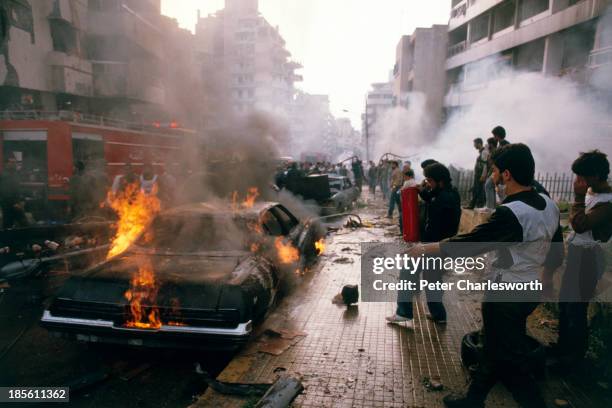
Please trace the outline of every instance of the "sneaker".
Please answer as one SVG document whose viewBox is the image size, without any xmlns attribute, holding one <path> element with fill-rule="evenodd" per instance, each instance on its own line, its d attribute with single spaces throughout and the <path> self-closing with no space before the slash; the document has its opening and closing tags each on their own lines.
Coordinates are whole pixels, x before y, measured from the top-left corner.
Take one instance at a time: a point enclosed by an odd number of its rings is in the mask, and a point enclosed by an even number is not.
<svg viewBox="0 0 612 408">
<path fill-rule="evenodd" d="M 398 324 L 405 323 L 405 327 L 410 329 L 414 329 L 414 320 L 410 318 L 405 317 L 394 314 L 394 315 L 386 317 L 387 322 L 391 324 Z"/>
<path fill-rule="evenodd" d="M 445 319 L 435 319 L 430 313 L 426 313 L 426 318 L 431 321 L 432 321 L 437 324 L 446 324 L 447 322 L 447 320 Z"/>
<path fill-rule="evenodd" d="M 469 398 L 465 395 L 451 394 L 443 398 L 444 405 L 448 408 L 484 408 L 484 401 L 474 400 L 473 398 Z"/>
</svg>

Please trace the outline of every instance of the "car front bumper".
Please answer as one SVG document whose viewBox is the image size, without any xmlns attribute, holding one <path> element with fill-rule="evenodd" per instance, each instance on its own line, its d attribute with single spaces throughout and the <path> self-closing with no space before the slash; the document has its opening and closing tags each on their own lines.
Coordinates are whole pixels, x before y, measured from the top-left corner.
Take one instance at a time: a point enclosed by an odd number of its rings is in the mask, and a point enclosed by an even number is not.
<svg viewBox="0 0 612 408">
<path fill-rule="evenodd" d="M 236 328 L 224 328 L 162 325 L 159 329 L 146 329 L 118 327 L 111 321 L 54 316 L 46 309 L 41 319 L 41 325 L 54 335 L 79 341 L 95 343 L 109 343 L 148 347 L 183 348 L 210 350 L 234 350 L 239 348 L 247 342 L 252 331 L 252 322 L 240 323 Z"/>
</svg>

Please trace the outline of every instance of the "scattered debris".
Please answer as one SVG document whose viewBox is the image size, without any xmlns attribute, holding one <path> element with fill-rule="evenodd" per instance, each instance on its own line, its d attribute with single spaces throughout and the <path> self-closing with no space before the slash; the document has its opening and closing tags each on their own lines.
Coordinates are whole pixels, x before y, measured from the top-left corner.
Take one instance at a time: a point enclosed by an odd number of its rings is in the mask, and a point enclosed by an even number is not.
<svg viewBox="0 0 612 408">
<path fill-rule="evenodd" d="M 364 348 L 360 348 L 359 347 L 358 352 L 362 353 L 366 351 L 365 350 Z"/>
<path fill-rule="evenodd" d="M 269 328 L 265 330 L 264 334 L 273 337 L 279 337 L 283 339 L 293 340 L 294 338 L 302 336 L 302 337 L 308 334 L 304 331 L 299 330 L 281 329 L 273 329 Z"/>
<path fill-rule="evenodd" d="M 354 260 L 350 258 L 345 257 L 342 257 L 338 258 L 333 261 L 334 263 L 345 264 L 350 264 L 354 263 Z"/>
<path fill-rule="evenodd" d="M 422 382 L 423 386 L 428 390 L 431 391 L 440 391 L 444 389 L 444 388 L 443 384 L 439 381 L 439 378 L 433 377 L 431 379 L 428 377 L 423 377 Z"/>
<path fill-rule="evenodd" d="M 304 388 L 300 380 L 294 377 L 282 376 L 272 385 L 262 398 L 255 406 L 255 408 L 282 408 L 290 406 L 291 402 L 304 390 Z"/>
<path fill-rule="evenodd" d="M 569 402 L 567 400 L 561 399 L 555 399 L 554 402 L 555 406 L 558 407 L 562 408 L 570 406 Z"/>
<path fill-rule="evenodd" d="M 257 351 L 264 353 L 269 354 L 276 356 L 280 355 L 295 343 L 291 340 L 278 337 L 279 338 L 263 341 L 257 346 Z"/>
</svg>

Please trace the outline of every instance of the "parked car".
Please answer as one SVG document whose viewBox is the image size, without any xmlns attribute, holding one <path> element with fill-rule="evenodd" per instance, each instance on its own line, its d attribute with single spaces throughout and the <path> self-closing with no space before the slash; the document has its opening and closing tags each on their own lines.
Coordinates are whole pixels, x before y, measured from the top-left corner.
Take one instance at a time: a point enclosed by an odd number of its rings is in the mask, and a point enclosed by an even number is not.
<svg viewBox="0 0 612 408">
<path fill-rule="evenodd" d="M 344 176 L 329 175 L 329 181 L 330 189 L 332 196 L 330 200 L 333 208 L 334 209 L 339 212 L 343 212 L 349 209 L 356 202 L 360 195 L 360 190 L 354 185 L 352 183 L 348 177 Z"/>
<path fill-rule="evenodd" d="M 161 213 L 135 243 L 125 253 L 93 267 L 81 275 L 70 278 L 44 312 L 40 323 L 53 333 L 83 341 L 127 344 L 133 345 L 214 349 L 236 349 L 247 341 L 256 323 L 262 320 L 275 303 L 287 269 L 276 255 L 274 246 L 280 242 L 298 251 L 295 263 L 300 268 L 314 262 L 317 254 L 314 243 L 323 236 L 318 224 L 309 221 L 301 222 L 282 205 L 274 203 L 257 203 L 251 208 L 225 208 L 203 203 L 184 206 Z M 143 297 L 142 288 L 134 288 L 134 278 L 149 264 L 154 276 L 153 289 Z M 134 309 L 133 298 L 138 295 L 142 300 L 135 310 L 143 316 L 155 316 L 157 324 L 133 325 Z"/>
</svg>

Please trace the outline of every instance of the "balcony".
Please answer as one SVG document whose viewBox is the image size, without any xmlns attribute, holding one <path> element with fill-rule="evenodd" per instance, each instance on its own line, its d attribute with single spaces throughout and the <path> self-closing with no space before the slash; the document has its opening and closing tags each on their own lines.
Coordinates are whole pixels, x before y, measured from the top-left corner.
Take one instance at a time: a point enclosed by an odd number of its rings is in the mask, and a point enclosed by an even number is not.
<svg viewBox="0 0 612 408">
<path fill-rule="evenodd" d="M 449 58 L 462 52 L 465 51 L 467 45 L 467 41 L 463 41 L 448 47 L 448 50 L 447 55 Z"/>
<path fill-rule="evenodd" d="M 602 14 L 607 4 L 607 0 L 583 0 L 551 15 L 550 10 L 529 17 L 537 20 L 525 25 L 529 18 L 521 23 L 520 27 L 515 29 L 513 25 L 507 30 L 502 30 L 491 39 L 483 42 L 466 46 L 461 50 L 461 45 L 457 44 L 456 48 L 450 47 L 446 66 L 447 70 L 462 66 L 473 61 L 479 60 L 487 57 L 555 33 L 590 20 Z M 480 7 L 481 1 L 479 0 L 473 8 Z M 495 2 L 494 0 L 481 2 L 487 4 Z M 535 8 L 532 12 L 539 12 Z"/>
<path fill-rule="evenodd" d="M 50 68 L 51 72 L 50 79 L 51 90 L 54 92 L 71 94 L 89 97 L 93 95 L 93 89 L 92 66 L 90 62 L 82 60 L 75 56 L 71 56 L 58 52 L 50 52 L 47 58 L 47 64 Z"/>
<path fill-rule="evenodd" d="M 142 62 L 118 63 L 102 63 L 96 62 L 93 67 L 94 75 L 94 92 L 96 97 L 121 98 L 127 98 L 155 104 L 163 104 L 165 100 L 165 90 L 160 79 L 153 74 L 146 74 L 152 70 Z"/>
</svg>

